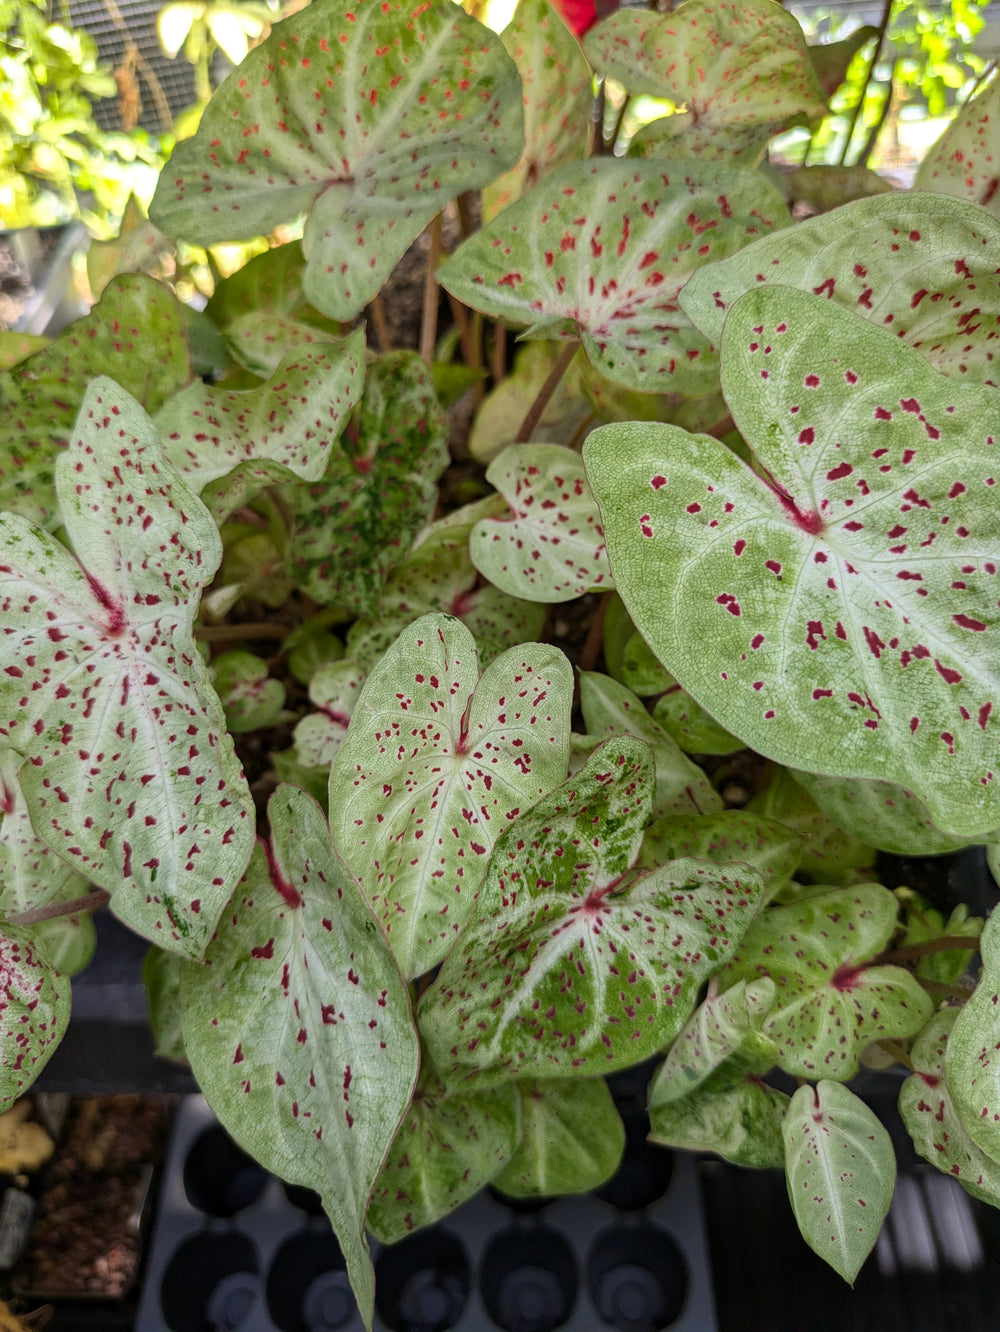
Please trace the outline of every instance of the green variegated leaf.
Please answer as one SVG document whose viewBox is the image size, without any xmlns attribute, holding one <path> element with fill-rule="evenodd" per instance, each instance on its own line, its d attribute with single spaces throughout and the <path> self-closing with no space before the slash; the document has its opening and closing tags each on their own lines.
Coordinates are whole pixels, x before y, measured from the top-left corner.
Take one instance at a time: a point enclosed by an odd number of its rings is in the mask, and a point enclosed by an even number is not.
<svg viewBox="0 0 1000 1332">
<path fill-rule="evenodd" d="M 187 1056 L 182 1033 L 181 987 L 182 959 L 177 955 L 152 946 L 146 953 L 143 966 L 143 982 L 147 991 L 150 1021 L 155 1043 L 155 1053 L 159 1057 L 187 1064 Z"/>
<path fill-rule="evenodd" d="M 651 816 L 658 818 L 668 815 L 710 814 L 722 809 L 722 802 L 703 771 L 686 756 L 648 713 L 640 700 L 625 687 L 609 677 L 595 672 L 581 672 L 579 678 L 580 704 L 588 732 L 602 739 L 609 735 L 631 735 L 646 742 L 651 749 L 655 765 L 655 794 Z"/>
<path fill-rule="evenodd" d="M 778 192 L 751 170 L 714 164 L 625 162 L 607 157 L 554 171 L 527 196 L 465 242 L 437 272 L 440 282 L 463 302 L 495 318 L 530 326 L 524 336 L 549 340 L 579 339 L 592 365 L 613 382 L 648 392 L 710 393 L 719 386 L 716 352 L 679 309 L 678 292 L 697 267 L 726 255 L 789 221 Z"/>
<path fill-rule="evenodd" d="M 511 1159 L 521 1135 L 521 1096 L 515 1083 L 485 1091 L 447 1088 L 431 1070 L 423 1069 L 412 1102 L 396 1134 L 373 1191 L 367 1222 L 370 1232 L 383 1243 L 394 1243 L 417 1229 L 442 1219 L 485 1186 Z"/>
<path fill-rule="evenodd" d="M 168 458 L 220 521 L 268 485 L 294 478 L 317 482 L 325 471 L 334 444 L 363 389 L 364 336 L 360 330 L 336 346 L 302 350 L 285 356 L 268 382 L 255 390 L 235 392 L 198 381 L 168 399 L 155 418 Z"/>
<path fill-rule="evenodd" d="M 951 1034 L 960 1012 L 958 1008 L 946 1008 L 935 1014 L 914 1042 L 910 1054 L 913 1071 L 900 1088 L 899 1111 L 918 1152 L 940 1171 L 957 1179 L 969 1194 L 995 1206 L 1000 1206 L 1000 1164 L 977 1146 L 965 1128 L 953 1100 L 946 1078 L 946 1052 Z"/>
<path fill-rule="evenodd" d="M 889 891 L 876 883 L 817 894 L 784 906 L 773 906 L 762 912 L 748 931 L 726 975 L 727 982 L 771 977 L 778 989 L 774 1007 L 760 1030 L 777 1045 L 777 1060 L 786 1071 L 802 1078 L 826 1077 L 845 1082 L 857 1073 L 859 1053 L 874 1040 L 906 1038 L 916 1033 L 932 1013 L 932 1003 L 911 973 L 898 966 L 866 964 L 889 940 L 897 923 L 897 902 Z"/>
<path fill-rule="evenodd" d="M 133 397 L 103 377 L 89 388 L 70 444 L 57 461 L 57 489 L 65 526 L 77 558 L 35 526 L 9 514 L 0 519 L 0 618 L 7 664 L 0 679 L 0 734 L 28 760 L 20 775 L 33 825 L 43 841 L 112 895 L 112 911 L 140 934 L 189 957 L 200 956 L 248 859 L 254 835 L 253 805 L 215 693 L 191 634 L 201 589 L 217 568 L 221 552 L 216 526 L 164 457 L 149 418 Z"/>
<path fill-rule="evenodd" d="M 784 1165 L 785 1157 L 782 1126 L 789 1102 L 789 1096 L 765 1083 L 738 1058 L 733 1058 L 720 1066 L 695 1088 L 677 1099 L 657 1100 L 657 1085 L 652 1089 L 650 1109 L 650 1141 L 687 1150 L 712 1152 L 736 1164 L 756 1168 L 775 1168 Z"/>
<path fill-rule="evenodd" d="M 603 1078 L 523 1080 L 516 1084 L 522 1107 L 522 1136 L 513 1157 L 493 1181 L 495 1187 L 510 1197 L 537 1198 L 589 1192 L 604 1184 L 618 1169 L 625 1147 L 625 1127 Z"/>
<path fill-rule="evenodd" d="M 191 379 L 191 368 L 182 306 L 165 286 L 139 273 L 114 278 L 90 314 L 70 325 L 57 339 L 9 371 L 0 372 L 0 506 L 52 529 L 60 522 L 55 495 L 55 461 L 68 442 L 88 384 L 98 376 L 108 375 L 152 413 Z"/>
<path fill-rule="evenodd" d="M 520 0 L 512 19 L 500 36 L 520 75 L 523 95 L 525 146 L 518 163 L 483 190 L 483 215 L 487 221 L 535 186 L 540 178 L 567 162 L 589 157 L 592 134 L 592 74 L 584 53 L 554 4 L 547 0 Z"/>
<path fill-rule="evenodd" d="M 813 881 L 833 886 L 856 881 L 855 870 L 875 865 L 876 858 L 875 849 L 845 831 L 822 811 L 804 788 L 787 769 L 778 769 L 765 789 L 751 799 L 747 807 L 749 811 L 781 824 L 800 839 L 799 869 Z"/>
<path fill-rule="evenodd" d="M 993 1161 L 1000 1164 L 1000 983 L 1000 913 L 994 910 L 988 919 L 981 937 L 980 946 L 983 967 L 976 989 L 960 1011 L 948 1041 L 946 1059 L 946 1074 L 949 1091 L 963 1127 L 977 1147 Z"/>
<path fill-rule="evenodd" d="M 650 1092 L 650 1109 L 677 1101 L 699 1087 L 727 1061 L 738 1058 L 743 1072 L 763 1075 L 776 1063 L 777 1053 L 775 1044 L 759 1030 L 774 1004 L 776 992 L 775 982 L 766 976 L 754 982 L 739 981 L 721 994 L 711 995 L 696 1009 L 673 1044 L 658 1071 Z"/>
<path fill-rule="evenodd" d="M 1000 394 L 936 374 L 911 346 L 830 301 L 786 287 L 767 286 L 743 296 L 727 317 L 722 343 L 723 387 L 735 421 L 757 458 L 752 470 L 713 438 L 656 425 L 601 427 L 585 444 L 588 477 L 602 510 L 612 573 L 636 626 L 664 664 L 718 722 L 759 752 L 794 767 L 819 773 L 897 781 L 923 800 L 941 831 L 967 838 L 1000 826 L 1000 779 L 996 759 L 1000 651 L 995 650 L 1000 511 L 995 501 Z"/>
<path fill-rule="evenodd" d="M 390 570 L 402 560 L 415 533 L 430 519 L 437 496 L 436 481 L 448 463 L 448 421 L 436 398 L 431 373 L 418 355 L 400 351 L 381 357 L 369 368 L 361 407 L 358 443 L 342 440 L 334 446 L 322 480 L 287 492 L 295 517 L 287 553 L 288 566 L 298 586 L 314 599 L 359 614 L 372 614 Z"/>
<path fill-rule="evenodd" d="M 493 845 L 504 827 L 566 777 L 572 680 L 568 662 L 559 650 L 535 643 L 511 649 L 494 660 L 480 678 L 474 639 L 461 622 L 444 615 L 427 615 L 408 627 L 375 665 L 363 689 L 330 773 L 330 809 L 333 840 L 364 886 L 406 977 L 421 975 L 442 959 L 467 918 Z"/>
<path fill-rule="evenodd" d="M 778 282 L 824 297 L 890 329 L 942 372 L 975 382 L 997 383 L 996 358 L 1000 336 L 1000 286 L 992 257 L 1000 243 L 1000 223 L 974 204 L 934 195 L 913 192 L 860 200 L 804 222 L 772 239 L 766 238 L 739 254 L 695 273 L 683 292 L 680 303 L 690 319 L 711 340 L 718 343 L 727 313 L 743 292 Z M 813 335 L 822 337 L 817 323 L 812 324 Z"/>
<path fill-rule="evenodd" d="M 669 99 L 684 109 L 673 116 L 672 137 L 679 141 L 672 156 L 727 158 L 744 152 L 758 157 L 771 134 L 794 118 L 816 121 L 827 111 L 798 21 L 771 0 L 689 0 L 666 15 L 624 7 L 589 32 L 583 45 L 596 69 L 623 84 L 629 93 Z"/>
<path fill-rule="evenodd" d="M 335 853 L 319 806 L 295 787 L 281 786 L 268 804 L 273 837 L 269 848 L 258 847 L 202 964 L 185 964 L 181 984 L 183 1039 L 194 1073 L 210 1105 L 232 1137 L 267 1169 L 288 1181 L 318 1190 L 341 1246 L 354 1292 L 367 1327 L 371 1327 L 374 1281 L 364 1233 L 365 1214 L 373 1185 L 413 1091 L 418 1067 L 418 1045 L 406 990 L 390 951 L 356 882 Z"/>
<path fill-rule="evenodd" d="M 458 616 L 474 635 L 483 667 L 512 644 L 535 640 L 542 631 L 545 615 L 544 605 L 515 597 L 480 579 L 469 552 L 469 536 L 478 521 L 509 512 L 501 496 L 493 494 L 473 508 L 460 522 L 453 514 L 421 532 L 403 562 L 392 570 L 373 618 L 356 622 L 348 634 L 350 657 L 369 668 L 407 625 L 424 614 L 439 612 Z"/>
<path fill-rule="evenodd" d="M 729 755 L 742 748 L 742 742 L 723 728 L 679 684 L 670 684 L 654 706 L 653 717 L 683 751 L 689 753 Z"/>
<path fill-rule="evenodd" d="M 285 686 L 278 680 L 269 676 L 267 662 L 255 654 L 243 649 L 234 649 L 222 654 L 213 661 L 211 671 L 213 683 L 219 695 L 226 717 L 227 726 L 232 734 L 242 734 L 259 730 L 293 718 L 294 714 L 283 712 L 286 695 Z"/>
<path fill-rule="evenodd" d="M 661 694 L 676 683 L 654 655 L 640 634 L 634 631 L 624 646 L 620 669 L 621 682 L 639 697 L 651 697 Z"/>
<path fill-rule="evenodd" d="M 924 158 L 914 184 L 915 189 L 959 198 L 984 207 L 996 216 L 1000 213 L 1000 80 L 994 78 L 987 88 L 960 107 L 941 137 Z"/>
<path fill-rule="evenodd" d="M 850 836 L 878 849 L 906 856 L 920 856 L 946 853 L 968 844 L 969 839 L 951 837 L 936 828 L 924 803 L 903 787 L 890 782 L 830 777 L 792 771 L 791 776 L 806 790 L 824 815 Z M 1000 834 L 993 832 L 970 840 L 986 843 Z"/>
<path fill-rule="evenodd" d="M 70 1016 L 70 981 L 56 971 L 45 953 L 38 947 L 31 931 L 2 922 L 0 926 L 0 1032 L 4 1053 L 0 1074 L 0 1114 L 6 1112 L 17 1098 L 28 1089 L 43 1069 L 64 1035 Z"/>
<path fill-rule="evenodd" d="M 495 586 L 510 595 L 542 603 L 564 602 L 611 584 L 600 516 L 585 476 L 582 460 L 577 452 L 557 444 L 533 443 L 508 446 L 492 461 L 485 477 L 507 501 L 511 512 L 504 516 L 482 518 L 472 529 L 469 540 L 470 555 L 478 571 Z"/>
<path fill-rule="evenodd" d="M 421 1030 L 439 1067 L 484 1071 L 489 1082 L 511 1077 L 584 1075 L 626 1067 L 654 1054 L 676 1035 L 694 1004 L 700 984 L 726 961 L 758 908 L 764 881 L 746 865 L 720 867 L 704 860 L 677 860 L 649 874 L 629 874 L 652 803 L 653 771 L 647 747 L 629 736 L 605 742 L 578 773 L 522 817 L 496 844 L 473 915 L 418 1009 Z"/>
<path fill-rule="evenodd" d="M 895 1159 L 889 1134 L 872 1111 L 859 1098 L 838 1082 L 822 1081 L 815 1087 L 801 1086 L 793 1096 L 783 1125 L 789 1198 L 802 1235 L 811 1248 L 851 1285 L 873 1246 L 888 1210 L 895 1183 Z"/>
<path fill-rule="evenodd" d="M 646 829 L 638 863 L 649 868 L 685 857 L 713 860 L 721 864 L 748 863 L 762 875 L 766 887 L 766 896 L 769 900 L 788 882 L 798 866 L 802 850 L 801 840 L 796 833 L 776 822 L 744 810 L 727 810 L 708 816 L 670 816 L 657 820 Z"/>
<path fill-rule="evenodd" d="M 149 216 L 165 232 L 203 245 L 263 235 L 307 212 L 303 244 L 307 262 L 304 285 L 308 301 L 336 320 L 352 320 L 379 290 L 401 255 L 450 198 L 486 184 L 518 162 L 524 138 L 518 73 L 497 37 L 446 0 L 355 0 L 349 8 L 333 0 L 323 0 L 279 24 L 221 85 L 206 110 L 194 137 L 178 144 L 160 180 Z"/>
<path fill-rule="evenodd" d="M 20 778 L 23 758 L 13 750 L 0 750 L 0 919 L 45 906 L 75 901 L 89 893 L 89 881 L 38 838 L 32 826 Z M 70 978 L 90 963 L 96 943 L 96 934 L 91 914 L 84 913 L 35 922 L 31 927 L 31 935 L 60 974 Z"/>
</svg>

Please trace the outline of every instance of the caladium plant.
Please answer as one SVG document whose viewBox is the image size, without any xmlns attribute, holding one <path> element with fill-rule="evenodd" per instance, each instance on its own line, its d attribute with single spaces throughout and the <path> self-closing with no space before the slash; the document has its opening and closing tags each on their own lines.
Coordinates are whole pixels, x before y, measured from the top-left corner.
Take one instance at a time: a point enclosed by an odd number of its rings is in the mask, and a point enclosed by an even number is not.
<svg viewBox="0 0 1000 1332">
<path fill-rule="evenodd" d="M 983 977 L 969 986 L 983 921 L 883 883 L 883 854 L 1000 856 L 1000 377 L 995 82 L 963 111 L 910 190 L 846 201 L 865 165 L 823 179 L 828 211 L 794 223 L 780 174 L 759 169 L 777 130 L 821 119 L 851 53 L 809 49 L 795 19 L 772 0 L 686 0 L 669 14 L 599 3 L 569 28 L 570 4 L 523 0 L 500 36 L 448 0 L 317 0 L 274 30 L 226 80 L 164 171 L 150 213 L 171 244 L 264 239 L 197 312 L 150 274 L 118 272 L 88 315 L 43 347 L 11 345 L 0 383 L 0 1027 L 6 1048 L 0 1103 L 25 1092 L 66 1030 L 72 981 L 95 947 L 90 913 L 104 905 L 151 943 L 146 972 L 160 1050 L 188 1061 L 227 1130 L 271 1170 L 321 1193 L 367 1325 L 374 1295 L 366 1232 L 388 1243 L 444 1216 L 485 1183 L 520 1198 L 589 1190 L 615 1173 L 626 1134 L 604 1074 L 656 1059 L 649 1106 L 653 1139 L 755 1166 L 784 1166 L 803 1235 L 849 1281 L 867 1258 L 888 1205 L 895 1171 L 889 1136 L 850 1086 L 861 1063 L 908 1067 L 899 1104 L 919 1151 L 981 1199 L 998 1200 L 997 926 L 983 933 Z M 628 138 L 643 97 L 673 111 Z M 414 285 L 421 295 L 412 328 L 397 318 Z"/>
</svg>

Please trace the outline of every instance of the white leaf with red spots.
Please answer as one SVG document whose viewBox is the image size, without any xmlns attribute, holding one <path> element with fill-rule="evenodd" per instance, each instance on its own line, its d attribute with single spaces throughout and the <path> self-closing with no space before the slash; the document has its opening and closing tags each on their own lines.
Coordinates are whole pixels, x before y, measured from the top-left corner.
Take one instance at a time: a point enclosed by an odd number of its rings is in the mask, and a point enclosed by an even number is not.
<svg viewBox="0 0 1000 1332">
<path fill-rule="evenodd" d="M 547 173 L 569 161 L 579 161 L 589 156 L 593 131 L 592 112 L 593 98 L 591 69 L 578 41 L 551 0 L 520 0 L 508 27 L 500 35 L 521 76 L 525 129 L 525 147 L 518 162 L 483 191 L 483 215 L 487 221 L 529 190 Z"/>
<path fill-rule="evenodd" d="M 969 1194 L 995 1206 L 1000 1206 L 1000 1164 L 977 1146 L 967 1131 L 957 1110 L 946 1079 L 946 1053 L 950 1037 L 961 1010 L 957 1008 L 946 1008 L 935 1014 L 913 1044 L 910 1054 L 913 1073 L 900 1087 L 899 1102 L 900 1114 L 918 1152 L 936 1168 L 958 1180 Z"/>
<path fill-rule="evenodd" d="M 589 735 L 603 739 L 610 735 L 630 735 L 645 742 L 653 755 L 656 776 L 652 818 L 659 818 L 669 815 L 700 815 L 713 814 L 722 809 L 722 801 L 703 770 L 684 754 L 666 732 L 649 714 L 638 697 L 611 677 L 595 672 L 579 672 L 580 706 Z"/>
<path fill-rule="evenodd" d="M 623 7 L 589 32 L 583 45 L 597 70 L 623 84 L 629 94 L 666 98 L 685 109 L 668 118 L 665 126 L 672 141 L 672 156 L 729 158 L 739 152 L 758 156 L 771 135 L 796 116 L 815 122 L 826 113 L 826 105 L 798 21 L 771 0 L 689 0 L 667 15 Z"/>
<path fill-rule="evenodd" d="M 901 967 L 869 963 L 887 943 L 896 927 L 898 906 L 891 892 L 876 883 L 818 893 L 787 905 L 768 907 L 750 927 L 726 975 L 727 982 L 771 977 L 777 987 L 775 1004 L 760 1030 L 777 1045 L 777 1060 L 785 1071 L 804 1078 L 828 1077 L 845 1082 L 857 1073 L 859 1055 L 868 1044 L 880 1039 L 902 1039 L 915 1034 L 929 1018 L 933 1004 L 912 974 Z"/>
<path fill-rule="evenodd" d="M 263 235 L 307 212 L 303 241 L 306 258 L 305 294 L 315 307 L 336 320 L 351 321 L 376 294 L 407 247 L 451 198 L 486 184 L 516 164 L 524 141 L 520 80 L 498 37 L 447 0 L 354 0 L 351 5 L 316 3 L 272 28 L 270 36 L 231 73 L 208 104 L 196 135 L 176 146 L 150 207 L 151 220 L 166 233 L 203 245 Z"/>
<path fill-rule="evenodd" d="M 71 902 L 87 894 L 90 886 L 87 880 L 39 839 L 33 830 L 19 775 L 24 761 L 14 750 L 0 750 L 0 917 L 7 917 L 58 902 Z M 96 934 L 91 914 L 85 913 L 40 921 L 31 926 L 31 935 L 63 976 L 73 976 L 91 961 L 96 943 Z"/>
<path fill-rule="evenodd" d="M 996 216 L 1000 213 L 1000 79 L 994 78 L 987 88 L 960 107 L 942 135 L 925 156 L 914 183 L 914 189 L 953 196 L 986 208 Z"/>
<path fill-rule="evenodd" d="M 761 1025 L 773 1006 L 776 992 L 774 981 L 767 977 L 749 983 L 741 980 L 722 993 L 708 998 L 696 1009 L 671 1047 L 655 1078 L 650 1095 L 650 1107 L 677 1100 L 697 1088 L 726 1061 L 737 1055 L 758 1074 L 766 1074 L 776 1061 L 777 1052 L 773 1042 L 760 1032 Z"/>
<path fill-rule="evenodd" d="M 442 959 L 467 918 L 496 838 L 511 821 L 566 777 L 573 677 L 567 660 L 559 650 L 537 643 L 511 649 L 494 660 L 480 678 L 475 642 L 461 621 L 442 615 L 427 615 L 407 627 L 370 673 L 330 773 L 330 803 L 332 838 L 361 882 L 407 978 L 422 974 Z"/>
<path fill-rule="evenodd" d="M 803 771 L 897 782 L 923 800 L 938 828 L 961 838 L 1000 827 L 1000 639 L 1000 505 L 1000 394 L 936 374 L 913 348 L 829 301 L 785 287 L 767 287 L 743 296 L 727 317 L 722 346 L 724 390 L 734 419 L 756 458 L 752 469 L 716 440 L 663 425 L 608 425 L 593 433 L 583 449 L 589 480 L 602 510 L 612 572 L 632 619 L 665 666 L 719 723 L 759 752 Z"/>
<path fill-rule="evenodd" d="M 895 1184 L 895 1159 L 889 1135 L 872 1110 L 840 1083 L 823 1080 L 815 1087 L 802 1085 L 793 1096 L 783 1125 L 789 1198 L 800 1230 L 808 1245 L 851 1285 L 871 1250 L 888 1210 Z"/>
<path fill-rule="evenodd" d="M 910 192 L 863 199 L 809 219 L 773 238 L 766 237 L 723 261 L 695 272 L 680 298 L 682 309 L 707 338 L 718 344 L 728 311 L 743 292 L 779 282 L 821 296 L 889 329 L 943 373 L 995 385 L 1000 379 L 996 358 L 1000 349 L 1000 280 L 995 259 L 1000 242 L 1000 223 L 976 205 L 942 196 Z"/>
<path fill-rule="evenodd" d="M 266 385 L 241 392 L 208 385 L 199 380 L 166 401 L 155 418 L 167 455 L 189 485 L 209 504 L 218 522 L 264 487 L 283 480 L 317 481 L 324 473 L 332 448 L 363 388 L 364 333 L 358 330 L 336 346 L 298 349 L 284 357 Z"/>
<path fill-rule="evenodd" d="M 267 1169 L 289 1182 L 319 1191 L 345 1257 L 349 1276 L 367 1327 L 371 1326 L 375 1282 L 364 1236 L 364 1219 L 373 1185 L 415 1086 L 419 1053 L 407 992 L 385 940 L 357 884 L 331 846 L 327 825 L 316 802 L 295 787 L 282 785 L 268 803 L 273 837 L 269 849 L 258 846 L 202 964 L 183 966 L 181 998 L 184 1044 L 194 1072 L 213 1110 L 235 1140 Z"/>
<path fill-rule="evenodd" d="M 347 732 L 350 720 L 366 677 L 366 671 L 351 658 L 325 664 L 315 674 L 309 684 L 309 699 L 320 710 L 302 718 L 295 727 L 294 743 L 296 758 L 307 767 L 329 768 Z"/>
<path fill-rule="evenodd" d="M 4 1052 L 0 1076 L 0 1114 L 6 1112 L 17 1098 L 27 1090 L 41 1072 L 63 1037 L 70 1018 L 70 981 L 54 970 L 46 955 L 40 950 L 30 931 L 4 923 L 0 928 L 0 1036 Z"/>
<path fill-rule="evenodd" d="M 201 954 L 250 854 L 254 834 L 252 801 L 205 666 L 191 635 L 200 593 L 218 566 L 222 547 L 214 522 L 166 461 L 146 412 L 123 390 L 103 377 L 89 388 L 70 445 L 57 462 L 57 491 L 65 527 L 78 559 L 34 525 L 8 514 L 0 518 L 0 632 L 4 646 L 0 688 L 0 735 L 28 760 L 20 775 L 37 835 L 88 879 L 111 892 L 114 914 L 158 945 L 195 958 Z"/>
<path fill-rule="evenodd" d="M 586 479 L 582 459 L 577 452 L 558 444 L 533 443 L 508 446 L 492 461 L 485 477 L 507 501 L 511 511 L 503 516 L 482 518 L 472 529 L 468 544 L 472 560 L 479 572 L 495 586 L 510 595 L 537 602 L 556 604 L 611 585 L 600 514 Z"/>
<path fill-rule="evenodd" d="M 947 1082 L 953 1101 L 963 1125 L 977 1147 L 994 1161 L 1000 1163 L 1000 913 L 994 911 L 988 919 L 980 940 L 980 950 L 983 966 L 976 989 L 961 1010 L 948 1042 L 946 1061 Z"/>
<path fill-rule="evenodd" d="M 439 1221 L 486 1186 L 511 1158 L 521 1135 L 521 1096 L 515 1083 L 485 1091 L 449 1088 L 425 1065 L 412 1101 L 375 1184 L 367 1220 L 371 1233 L 383 1243 L 394 1243 L 415 1230 Z"/>
<path fill-rule="evenodd" d="M 653 767 L 647 746 L 629 736 L 601 744 L 582 770 L 511 827 L 497 843 L 472 917 L 417 1010 L 421 1031 L 439 1068 L 482 1070 L 490 1082 L 521 1075 L 552 1077 L 609 1072 L 641 1061 L 672 1041 L 693 1008 L 702 982 L 728 960 L 761 903 L 764 880 L 747 865 L 720 866 L 704 860 L 680 859 L 653 871 L 630 873 L 652 805 Z"/>
<path fill-rule="evenodd" d="M 700 266 L 727 256 L 758 237 L 789 223 L 786 207 L 777 192 L 754 170 L 715 164 L 624 161 L 606 157 L 556 170 L 493 222 L 468 239 L 437 272 L 442 284 L 463 302 L 495 318 L 529 326 L 525 337 L 554 340 L 580 339 L 590 361 L 608 380 L 647 392 L 680 392 L 695 396 L 718 390 L 718 360 L 714 349 L 679 307 L 679 290 Z"/>
</svg>

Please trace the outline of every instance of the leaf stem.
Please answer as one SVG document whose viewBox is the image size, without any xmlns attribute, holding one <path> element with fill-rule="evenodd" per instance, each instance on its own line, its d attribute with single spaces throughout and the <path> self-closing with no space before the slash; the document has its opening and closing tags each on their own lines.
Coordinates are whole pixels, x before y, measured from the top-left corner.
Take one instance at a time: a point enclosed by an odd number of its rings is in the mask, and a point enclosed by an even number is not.
<svg viewBox="0 0 1000 1332">
<path fill-rule="evenodd" d="M 841 151 L 839 165 L 846 166 L 846 160 L 857 123 L 864 105 L 866 95 L 882 50 L 894 6 L 894 0 L 884 0 L 883 10 L 878 30 L 878 35 L 869 64 L 867 75 L 856 103 L 852 110 L 851 116 Z"/>
<path fill-rule="evenodd" d="M 890 1039 L 883 1039 L 876 1042 L 883 1051 L 912 1071 L 913 1065 L 909 1053 L 901 1043 Z"/>
<path fill-rule="evenodd" d="M 904 962 L 935 953 L 947 951 L 978 951 L 980 944 L 978 936 L 957 936 L 944 935 L 880 954 L 873 962 L 882 965 L 890 965 Z"/>
<path fill-rule="evenodd" d="M 515 443 L 525 443 L 530 439 L 557 387 L 562 379 L 580 344 L 575 339 L 566 343 L 526 415 L 515 439 Z"/>
<path fill-rule="evenodd" d="M 372 320 L 380 351 L 387 354 L 392 348 L 392 335 L 380 294 L 376 294 L 373 298 L 368 307 Z"/>
<path fill-rule="evenodd" d="M 898 59 L 894 62 L 886 95 L 876 121 L 870 131 L 855 165 L 866 167 L 888 117 L 895 93 L 895 78 L 902 62 Z"/>
<path fill-rule="evenodd" d="M 614 594 L 611 590 L 601 593 L 599 602 L 592 617 L 579 659 L 579 670 L 584 671 L 593 671 L 603 646 L 603 627 L 610 600 Z"/>
<path fill-rule="evenodd" d="M 95 889 L 80 897 L 64 902 L 58 902 L 27 910 L 7 917 L 7 923 L 16 926 L 25 926 L 48 920 L 81 914 L 95 912 L 111 900 L 108 892 L 102 889 Z"/>
<path fill-rule="evenodd" d="M 438 213 L 431 222 L 429 229 L 429 244 L 424 286 L 420 335 L 420 355 L 428 366 L 432 365 L 436 338 L 440 291 L 436 278 L 442 245 L 441 213 Z"/>
</svg>

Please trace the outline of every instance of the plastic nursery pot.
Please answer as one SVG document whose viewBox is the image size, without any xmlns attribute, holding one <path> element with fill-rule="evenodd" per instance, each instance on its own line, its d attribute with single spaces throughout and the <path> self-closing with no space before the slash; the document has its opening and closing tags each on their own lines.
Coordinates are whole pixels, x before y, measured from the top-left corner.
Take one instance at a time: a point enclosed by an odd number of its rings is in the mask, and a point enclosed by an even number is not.
<svg viewBox="0 0 1000 1332">
<path fill-rule="evenodd" d="M 483 1255 L 481 1289 L 482 1300 L 494 1323 L 505 1332 L 553 1332 L 569 1318 L 576 1302 L 579 1280 L 577 1265 L 571 1246 L 561 1234 L 542 1225 L 512 1226 L 492 1238 Z"/>
<path fill-rule="evenodd" d="M 383 1321 L 396 1332 L 444 1332 L 460 1319 L 471 1292 L 472 1275 L 465 1249 L 458 1239 L 441 1227 L 430 1227 L 384 1250 L 376 1262 L 376 1308 Z"/>
<path fill-rule="evenodd" d="M 656 1332 L 673 1324 L 681 1315 L 690 1284 L 688 1268 L 680 1248 L 666 1231 L 648 1223 L 633 1224 L 619 1223 L 605 1228 L 592 1241 L 587 1257 L 586 1281 L 593 1304 L 606 1324 L 622 1332 Z"/>
<path fill-rule="evenodd" d="M 221 1126 L 216 1125 L 205 1129 L 190 1149 L 184 1164 L 184 1190 L 192 1206 L 214 1217 L 228 1218 L 254 1203 L 266 1187 L 269 1176 L 254 1160 L 237 1146 Z"/>
<path fill-rule="evenodd" d="M 269 1316 L 279 1332 L 331 1332 L 346 1327 L 354 1321 L 357 1308 L 339 1245 L 332 1231 L 304 1231 L 291 1236 L 279 1247 L 267 1275 L 266 1297 Z"/>
<path fill-rule="evenodd" d="M 244 1326 L 261 1299 L 261 1281 L 256 1250 L 250 1238 L 237 1233 L 218 1234 L 203 1232 L 184 1241 L 175 1252 L 164 1274 L 161 1295 L 162 1314 L 169 1332 L 219 1332 Z"/>
</svg>

